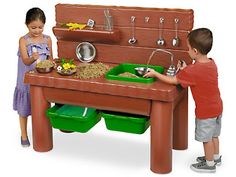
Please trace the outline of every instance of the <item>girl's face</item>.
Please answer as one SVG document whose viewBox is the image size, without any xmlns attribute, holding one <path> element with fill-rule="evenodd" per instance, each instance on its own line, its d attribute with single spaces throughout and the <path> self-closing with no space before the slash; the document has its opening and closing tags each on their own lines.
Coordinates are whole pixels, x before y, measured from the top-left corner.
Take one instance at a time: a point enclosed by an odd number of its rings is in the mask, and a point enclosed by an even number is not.
<svg viewBox="0 0 236 177">
<path fill-rule="evenodd" d="M 27 27 L 29 31 L 30 36 L 34 37 L 38 37 L 38 36 L 42 35 L 44 28 L 44 23 L 40 20 L 36 20 L 34 21 L 33 21 L 27 25 Z"/>
</svg>

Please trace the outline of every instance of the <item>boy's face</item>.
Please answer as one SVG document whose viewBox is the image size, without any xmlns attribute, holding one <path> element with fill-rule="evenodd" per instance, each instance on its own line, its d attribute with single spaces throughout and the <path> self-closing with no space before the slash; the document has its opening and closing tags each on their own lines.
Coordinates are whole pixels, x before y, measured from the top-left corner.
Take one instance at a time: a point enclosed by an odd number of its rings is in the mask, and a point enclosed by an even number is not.
<svg viewBox="0 0 236 177">
<path fill-rule="evenodd" d="M 197 50 L 196 49 L 191 47 L 188 41 L 187 39 L 187 41 L 188 53 L 191 58 L 191 59 L 195 60 L 197 54 Z"/>
<path fill-rule="evenodd" d="M 40 20 L 37 20 L 33 21 L 27 25 L 27 27 L 31 36 L 33 37 L 37 37 L 41 35 L 43 33 L 44 27 L 44 23 Z"/>
</svg>

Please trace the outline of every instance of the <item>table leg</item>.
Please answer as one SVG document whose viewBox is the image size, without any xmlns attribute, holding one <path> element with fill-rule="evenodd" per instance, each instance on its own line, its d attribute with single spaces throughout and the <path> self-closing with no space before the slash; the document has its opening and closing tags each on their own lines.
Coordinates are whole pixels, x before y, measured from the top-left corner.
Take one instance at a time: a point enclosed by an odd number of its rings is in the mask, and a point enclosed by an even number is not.
<svg viewBox="0 0 236 177">
<path fill-rule="evenodd" d="M 45 152 L 51 150 L 53 147 L 52 132 L 52 128 L 50 124 L 49 120 L 46 116 L 46 110 L 50 107 L 50 103 L 46 100 L 43 94 L 43 89 L 42 87 L 34 86 L 30 86 L 31 101 L 32 119 L 32 125 L 33 143 L 33 147 L 35 151 L 41 152 Z"/>
<path fill-rule="evenodd" d="M 183 96 L 179 102 L 176 106 L 174 110 L 173 129 L 173 148 L 177 150 L 182 150 L 187 149 L 188 145 L 188 90 L 186 89 L 183 91 L 185 92 Z"/>
<path fill-rule="evenodd" d="M 151 114 L 151 170 L 156 173 L 167 173 L 171 172 L 172 168 L 172 150 L 173 120 L 173 104 L 174 103 L 170 102 L 152 101 Z"/>
</svg>

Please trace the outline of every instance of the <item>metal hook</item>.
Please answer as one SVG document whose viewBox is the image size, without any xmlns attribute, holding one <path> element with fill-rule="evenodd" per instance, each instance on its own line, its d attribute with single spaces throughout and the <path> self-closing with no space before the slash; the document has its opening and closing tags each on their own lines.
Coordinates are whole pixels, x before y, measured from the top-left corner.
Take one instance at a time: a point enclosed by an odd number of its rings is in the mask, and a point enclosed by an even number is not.
<svg viewBox="0 0 236 177">
<path fill-rule="evenodd" d="M 145 23 L 148 23 L 150 18 L 151 17 L 146 16 L 144 19 Z"/>
<path fill-rule="evenodd" d="M 131 16 L 131 22 L 134 23 L 135 21 L 136 16 L 135 18 L 135 16 Z"/>
<path fill-rule="evenodd" d="M 174 20 L 176 24 L 180 21 L 178 20 L 180 19 L 176 18 Z"/>
<path fill-rule="evenodd" d="M 160 22 L 161 24 L 164 23 L 164 17 L 160 17 Z"/>
</svg>

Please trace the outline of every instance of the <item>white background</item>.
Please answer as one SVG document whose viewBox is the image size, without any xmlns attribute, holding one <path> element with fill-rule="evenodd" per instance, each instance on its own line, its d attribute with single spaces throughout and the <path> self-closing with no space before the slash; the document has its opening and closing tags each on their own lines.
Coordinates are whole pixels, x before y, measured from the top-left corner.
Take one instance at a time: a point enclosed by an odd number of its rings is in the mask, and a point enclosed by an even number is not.
<svg viewBox="0 0 236 177">
<path fill-rule="evenodd" d="M 230 0 L 211 1 L 193 0 L 158 0 L 154 1 L 140 0 L 128 0 L 124 1 L 120 0 L 103 0 L 99 1 L 93 0 L 83 0 L 77 1 L 73 0 L 61 1 L 56 0 L 40 1 L 31 0 L 19 1 L 8 0 L 1 4 L 0 11 L 1 25 L 0 29 L 1 35 L 0 49 L 1 55 L 0 84 L 1 82 L 0 103 L 0 143 L 0 176 L 22 176 L 26 177 L 31 176 L 37 177 L 42 176 L 84 176 L 133 176 L 137 177 L 146 176 L 158 176 L 150 171 L 150 128 L 142 135 L 137 135 L 114 132 L 106 130 L 105 125 L 103 120 L 89 132 L 85 134 L 74 133 L 72 134 L 63 134 L 57 130 L 53 130 L 54 146 L 53 150 L 46 153 L 39 153 L 34 151 L 32 147 L 24 149 L 20 145 L 20 133 L 18 116 L 12 108 L 13 93 L 16 81 L 18 38 L 28 32 L 24 24 L 25 14 L 29 8 L 37 6 L 43 9 L 46 15 L 47 20 L 44 33 L 52 37 L 53 43 L 54 57 L 57 56 L 56 40 L 51 30 L 55 23 L 55 10 L 54 6 L 59 3 L 113 5 L 151 7 L 180 8 L 190 8 L 194 10 L 195 19 L 194 28 L 205 27 L 209 28 L 213 31 L 214 37 L 214 44 L 209 56 L 215 59 L 218 66 L 219 74 L 219 84 L 224 104 L 224 109 L 223 124 L 221 137 L 221 152 L 223 156 L 223 163 L 221 167 L 218 167 L 215 176 L 229 175 L 235 173 L 235 120 L 235 92 L 236 88 L 234 83 L 236 63 L 235 51 L 236 43 L 235 7 Z M 189 148 L 184 151 L 177 151 L 173 150 L 173 170 L 168 176 L 190 175 L 195 176 L 200 175 L 190 170 L 189 166 L 198 155 L 202 155 L 203 151 L 202 144 L 194 140 L 194 106 L 191 95 L 189 98 Z M 31 121 L 29 118 L 29 137 L 32 141 L 31 125 Z"/>
</svg>

